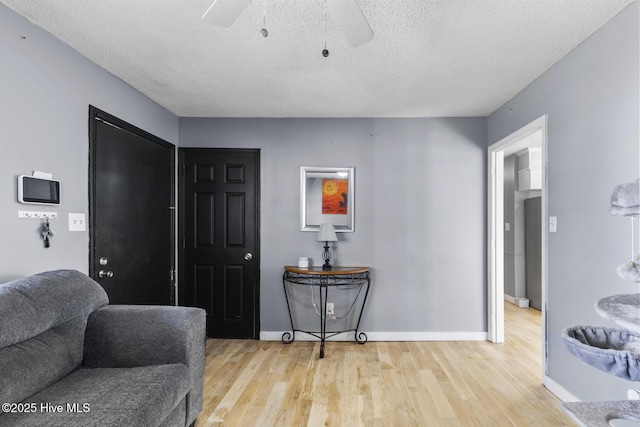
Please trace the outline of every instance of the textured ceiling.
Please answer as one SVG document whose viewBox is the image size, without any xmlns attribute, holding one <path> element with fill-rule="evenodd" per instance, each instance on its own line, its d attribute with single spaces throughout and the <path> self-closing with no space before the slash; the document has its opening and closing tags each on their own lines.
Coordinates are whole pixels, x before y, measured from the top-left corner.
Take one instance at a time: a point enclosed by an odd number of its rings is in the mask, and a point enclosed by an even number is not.
<svg viewBox="0 0 640 427">
<path fill-rule="evenodd" d="M 629 4 L 632 0 L 545 0 L 461 1 L 357 0 L 376 35 L 372 41 L 358 48 L 351 47 L 328 15 L 326 42 L 330 55 L 324 59 L 324 2 L 320 0 L 254 0 L 230 28 L 216 27 L 201 17 L 214 0 L 59 0 L 0 0 L 175 114 L 182 117 L 408 117 L 488 116 Z M 261 37 L 264 7 L 269 38 Z"/>
</svg>

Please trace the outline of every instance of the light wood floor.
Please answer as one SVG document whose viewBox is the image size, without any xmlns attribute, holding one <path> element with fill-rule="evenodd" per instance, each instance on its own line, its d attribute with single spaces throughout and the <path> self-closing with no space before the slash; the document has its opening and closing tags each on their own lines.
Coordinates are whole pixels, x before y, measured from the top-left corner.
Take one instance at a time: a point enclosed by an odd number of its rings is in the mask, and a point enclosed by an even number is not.
<svg viewBox="0 0 640 427">
<path fill-rule="evenodd" d="M 361 345 L 351 342 L 328 342 L 324 359 L 318 359 L 319 344 L 314 342 L 297 342 L 287 345 L 281 343 L 247 340 L 207 340 L 203 413 L 198 417 L 197 426 L 440 426 L 570 426 L 574 425 L 559 407 L 560 401 L 541 385 L 540 313 L 532 309 L 521 309 L 505 302 L 506 344 L 483 342 L 372 342 Z"/>
</svg>

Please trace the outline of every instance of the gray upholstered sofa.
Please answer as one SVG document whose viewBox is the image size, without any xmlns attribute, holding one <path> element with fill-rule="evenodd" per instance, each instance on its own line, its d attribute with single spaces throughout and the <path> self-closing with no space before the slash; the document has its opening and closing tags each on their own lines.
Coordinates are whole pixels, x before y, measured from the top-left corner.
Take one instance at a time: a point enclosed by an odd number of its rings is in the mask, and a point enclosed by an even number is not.
<svg viewBox="0 0 640 427">
<path fill-rule="evenodd" d="M 6 283 L 0 286 L 0 426 L 183 426 L 193 424 L 202 407 L 204 367 L 205 310 L 184 307 L 108 305 L 108 298 L 101 286 L 82 273 L 71 270 L 57 270 Z"/>
</svg>

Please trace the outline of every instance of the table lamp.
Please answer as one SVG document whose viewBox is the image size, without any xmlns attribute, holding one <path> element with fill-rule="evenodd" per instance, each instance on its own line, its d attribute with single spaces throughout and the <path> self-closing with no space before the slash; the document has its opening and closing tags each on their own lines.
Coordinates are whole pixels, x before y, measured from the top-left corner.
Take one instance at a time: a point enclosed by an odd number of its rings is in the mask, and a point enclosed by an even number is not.
<svg viewBox="0 0 640 427">
<path fill-rule="evenodd" d="M 317 238 L 317 241 L 321 242 L 325 242 L 324 249 L 322 256 L 323 260 L 325 261 L 323 267 L 323 271 L 329 271 L 333 269 L 330 263 L 331 257 L 331 253 L 329 249 L 328 242 L 331 241 L 331 242 L 338 241 L 333 225 L 329 223 L 325 223 L 320 225 Z"/>
</svg>

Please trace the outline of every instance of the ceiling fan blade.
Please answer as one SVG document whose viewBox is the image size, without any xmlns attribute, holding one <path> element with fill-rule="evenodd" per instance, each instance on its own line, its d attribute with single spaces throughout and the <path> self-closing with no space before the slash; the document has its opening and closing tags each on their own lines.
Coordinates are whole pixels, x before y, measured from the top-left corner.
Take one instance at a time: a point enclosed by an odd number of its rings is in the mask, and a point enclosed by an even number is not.
<svg viewBox="0 0 640 427">
<path fill-rule="evenodd" d="M 371 40 L 375 36 L 368 22 L 355 0 L 327 0 L 326 4 L 333 19 L 341 29 L 343 34 L 347 40 L 353 47 L 357 47 Z"/>
<path fill-rule="evenodd" d="M 208 10 L 204 13 L 203 17 L 214 24 L 225 27 L 230 27 L 241 13 L 247 6 L 251 0 L 215 0 Z"/>
</svg>

